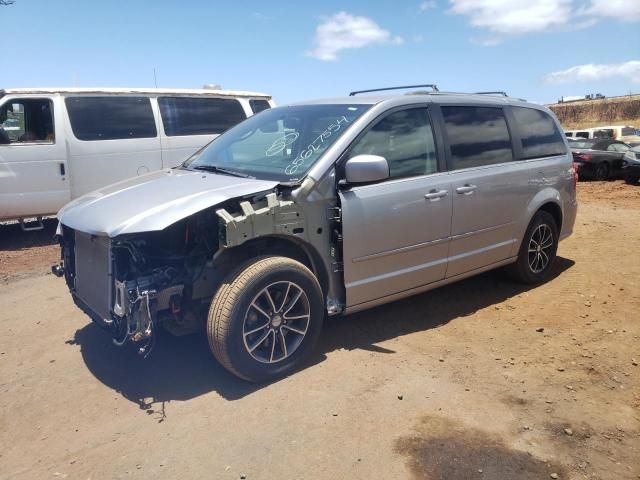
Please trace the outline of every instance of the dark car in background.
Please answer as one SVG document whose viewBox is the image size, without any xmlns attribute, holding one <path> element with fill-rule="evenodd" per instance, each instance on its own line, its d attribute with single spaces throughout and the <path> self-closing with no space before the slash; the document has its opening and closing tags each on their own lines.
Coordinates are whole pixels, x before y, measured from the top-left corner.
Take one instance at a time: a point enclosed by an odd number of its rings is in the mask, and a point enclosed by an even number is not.
<svg viewBox="0 0 640 480">
<path fill-rule="evenodd" d="M 632 144 L 631 148 L 624 158 L 622 167 L 624 176 L 626 183 L 633 185 L 640 185 L 640 144 Z"/>
<path fill-rule="evenodd" d="M 604 180 L 621 175 L 623 170 L 623 161 L 630 150 L 630 146 L 623 142 L 609 139 L 603 140 L 597 139 L 585 139 L 569 141 L 570 146 L 580 179 Z"/>
</svg>

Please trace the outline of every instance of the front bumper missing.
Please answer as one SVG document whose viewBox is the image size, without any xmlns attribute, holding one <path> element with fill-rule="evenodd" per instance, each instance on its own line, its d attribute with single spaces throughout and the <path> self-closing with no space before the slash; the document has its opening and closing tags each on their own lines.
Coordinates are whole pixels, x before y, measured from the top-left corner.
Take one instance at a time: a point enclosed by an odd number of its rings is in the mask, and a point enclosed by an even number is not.
<svg viewBox="0 0 640 480">
<path fill-rule="evenodd" d="M 86 234 L 82 232 L 67 230 L 67 234 L 72 235 L 73 242 L 61 242 L 63 250 L 63 263 L 51 268 L 57 276 L 65 276 L 75 304 L 99 326 L 108 331 L 112 335 L 114 343 L 119 346 L 123 345 L 129 340 L 135 342 L 144 342 L 139 349 L 139 353 L 148 356 L 154 344 L 155 336 L 156 292 L 147 281 L 136 281 L 120 282 L 115 280 L 113 259 L 110 239 Z"/>
</svg>

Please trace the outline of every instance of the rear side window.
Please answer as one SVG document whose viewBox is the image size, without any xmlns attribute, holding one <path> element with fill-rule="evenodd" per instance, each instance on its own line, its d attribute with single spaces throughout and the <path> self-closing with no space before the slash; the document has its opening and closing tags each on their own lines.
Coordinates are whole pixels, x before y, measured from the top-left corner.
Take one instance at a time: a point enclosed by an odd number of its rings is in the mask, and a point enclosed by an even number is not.
<svg viewBox="0 0 640 480">
<path fill-rule="evenodd" d="M 219 134 L 236 125 L 247 117 L 240 103 L 235 99 L 212 98 L 176 97 L 159 97 L 158 100 L 165 133 L 168 136 Z"/>
<path fill-rule="evenodd" d="M 566 153 L 566 148 L 561 134 L 552 118 L 544 112 L 536 109 L 521 107 L 513 107 L 512 109 L 521 139 L 521 144 L 524 158 L 530 158 L 557 155 Z"/>
<path fill-rule="evenodd" d="M 76 138 L 86 141 L 97 140 L 129 139 L 140 138 L 152 138 L 157 136 L 155 120 L 148 97 L 112 96 L 114 97 L 82 97 L 67 97 L 65 103 L 68 111 L 72 129 Z"/>
<path fill-rule="evenodd" d="M 395 112 L 382 119 L 363 135 L 352 148 L 349 154 L 349 158 L 362 154 L 380 155 L 388 160 L 391 178 L 409 177 L 430 174 L 437 171 L 437 159 L 434 139 L 427 108 L 415 108 Z"/>
<path fill-rule="evenodd" d="M 254 99 L 249 100 L 249 101 L 252 112 L 256 114 L 267 109 L 272 108 L 267 100 L 255 99 Z"/>
<path fill-rule="evenodd" d="M 501 108 L 466 106 L 443 106 L 442 111 L 445 123 L 445 128 L 451 151 L 451 162 L 450 169 L 454 170 L 513 161 L 511 140 L 504 114 Z"/>
<path fill-rule="evenodd" d="M 626 152 L 631 149 L 630 148 L 630 147 L 622 143 L 615 143 L 610 145 L 607 149 L 607 150 L 611 151 L 622 152 Z"/>
</svg>

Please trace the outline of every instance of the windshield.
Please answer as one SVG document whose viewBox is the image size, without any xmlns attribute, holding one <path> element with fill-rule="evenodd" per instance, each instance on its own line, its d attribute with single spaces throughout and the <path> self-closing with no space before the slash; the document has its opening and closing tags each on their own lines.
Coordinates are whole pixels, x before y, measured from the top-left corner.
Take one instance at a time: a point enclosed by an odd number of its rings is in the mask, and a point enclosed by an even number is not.
<svg viewBox="0 0 640 480">
<path fill-rule="evenodd" d="M 251 176 L 256 178 L 288 182 L 298 182 L 320 157 L 342 134 L 352 122 L 368 109 L 371 105 L 353 104 L 355 105 L 326 104 L 324 105 L 305 105 L 273 108 L 260 113 L 242 122 L 217 138 L 204 148 L 194 154 L 183 166 L 193 169 L 208 169 Z"/>
</svg>

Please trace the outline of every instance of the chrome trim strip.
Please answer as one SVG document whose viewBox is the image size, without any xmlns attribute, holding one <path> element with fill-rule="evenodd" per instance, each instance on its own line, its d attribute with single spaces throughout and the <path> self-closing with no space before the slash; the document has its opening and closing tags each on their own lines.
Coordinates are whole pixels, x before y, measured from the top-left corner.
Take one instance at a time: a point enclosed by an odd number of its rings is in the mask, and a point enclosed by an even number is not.
<svg viewBox="0 0 640 480">
<path fill-rule="evenodd" d="M 484 229 L 476 230 L 455 235 L 451 236 L 451 240 L 456 240 L 462 238 L 468 237 L 477 234 L 484 233 L 496 230 L 505 227 L 511 226 L 516 222 L 507 222 L 507 223 L 485 228 Z"/>
<path fill-rule="evenodd" d="M 376 253 L 355 258 L 352 261 L 352 263 L 356 263 L 369 260 L 386 256 L 398 253 L 402 253 L 413 250 L 425 247 L 426 246 L 434 245 L 445 242 L 450 240 L 450 236 L 445 238 L 443 238 L 421 243 L 403 247 L 397 249 Z"/>
<path fill-rule="evenodd" d="M 429 268 L 443 263 L 447 263 L 448 258 L 444 258 L 423 264 L 417 265 L 387 273 L 369 277 L 346 284 L 345 287 L 350 288 L 377 281 L 391 278 Z"/>
</svg>

